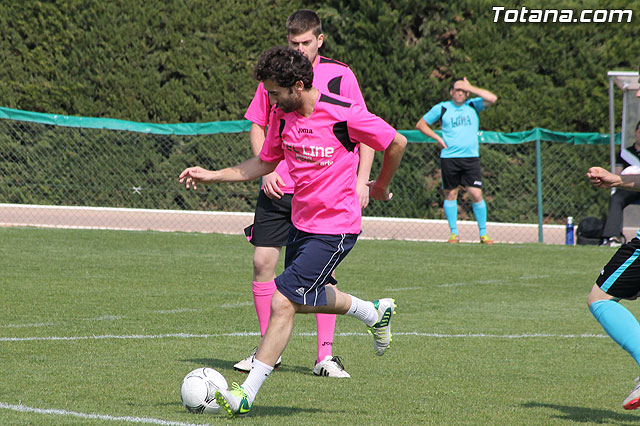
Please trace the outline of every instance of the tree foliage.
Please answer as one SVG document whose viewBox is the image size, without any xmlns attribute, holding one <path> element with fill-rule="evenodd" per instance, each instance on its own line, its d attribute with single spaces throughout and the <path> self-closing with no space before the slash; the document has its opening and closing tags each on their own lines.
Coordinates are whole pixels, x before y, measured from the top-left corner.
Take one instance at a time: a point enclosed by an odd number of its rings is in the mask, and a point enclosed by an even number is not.
<svg viewBox="0 0 640 426">
<path fill-rule="evenodd" d="M 484 129 L 514 131 L 540 127 L 563 131 L 606 131 L 608 125 L 607 70 L 637 70 L 640 45 L 637 22 L 640 2 L 566 0 L 528 3 L 527 8 L 592 9 L 632 9 L 635 15 L 631 23 L 592 24 L 520 23 L 494 22 L 493 3 L 485 1 L 337 0 L 310 2 L 275 0 L 240 2 L 233 0 L 108 1 L 78 0 L 0 2 L 0 48 L 5 55 L 0 67 L 0 105 L 32 111 L 155 122 L 198 122 L 241 119 L 257 85 L 250 74 L 260 51 L 277 44 L 285 44 L 285 17 L 302 6 L 319 11 L 327 40 L 321 54 L 349 63 L 357 75 L 369 108 L 399 128 L 411 128 L 430 106 L 448 97 L 448 86 L 451 76 L 467 76 L 473 84 L 490 89 L 500 97 L 497 106 L 483 114 L 481 124 Z M 503 1 L 505 9 L 521 9 L 521 1 Z"/>
</svg>

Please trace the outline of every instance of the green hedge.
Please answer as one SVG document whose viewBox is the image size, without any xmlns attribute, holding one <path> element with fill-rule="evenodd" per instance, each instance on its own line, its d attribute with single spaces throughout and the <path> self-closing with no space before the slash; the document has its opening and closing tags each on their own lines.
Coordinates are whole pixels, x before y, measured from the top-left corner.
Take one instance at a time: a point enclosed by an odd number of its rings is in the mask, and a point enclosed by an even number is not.
<svg viewBox="0 0 640 426">
<path fill-rule="evenodd" d="M 0 106 L 43 112 L 98 117 L 109 117 L 153 123 L 241 120 L 257 85 L 250 75 L 260 51 L 285 41 L 284 21 L 291 12 L 302 6 L 316 9 L 322 17 L 327 42 L 320 52 L 350 64 L 358 77 L 369 108 L 399 128 L 410 129 L 432 104 L 447 98 L 448 79 L 453 75 L 468 77 L 471 82 L 494 91 L 500 97 L 496 106 L 482 115 L 481 126 L 485 129 L 508 132 L 538 127 L 561 131 L 608 132 L 607 70 L 637 70 L 640 39 L 637 35 L 639 2 L 612 1 L 586 2 L 576 0 L 526 2 L 529 8 L 589 9 L 633 9 L 633 22 L 609 24 L 543 24 L 494 22 L 491 1 L 356 0 L 352 1 L 335 0 L 311 2 L 279 0 L 240 2 L 233 0 L 202 1 L 76 0 L 0 2 L 0 51 L 6 52 L 0 65 Z M 500 4 L 507 8 L 521 8 L 521 1 L 506 0 Z"/>
</svg>

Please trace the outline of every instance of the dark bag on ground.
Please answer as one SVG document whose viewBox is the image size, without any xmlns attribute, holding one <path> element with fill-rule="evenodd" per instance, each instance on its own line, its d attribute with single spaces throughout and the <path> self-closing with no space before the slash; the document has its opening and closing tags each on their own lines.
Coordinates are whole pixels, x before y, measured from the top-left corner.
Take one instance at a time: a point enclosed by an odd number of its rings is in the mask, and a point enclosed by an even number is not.
<svg viewBox="0 0 640 426">
<path fill-rule="evenodd" d="M 599 245 L 602 241 L 602 234 L 604 223 L 601 219 L 594 217 L 586 217 L 579 221 L 577 232 L 577 245 Z"/>
</svg>

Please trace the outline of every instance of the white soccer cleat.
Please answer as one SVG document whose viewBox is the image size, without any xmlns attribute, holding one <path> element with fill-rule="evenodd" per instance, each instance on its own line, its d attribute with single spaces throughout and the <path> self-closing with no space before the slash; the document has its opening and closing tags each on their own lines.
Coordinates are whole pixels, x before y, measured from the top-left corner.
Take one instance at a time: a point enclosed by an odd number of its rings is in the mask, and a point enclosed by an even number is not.
<svg viewBox="0 0 640 426">
<path fill-rule="evenodd" d="M 392 338 L 390 327 L 390 321 L 395 311 L 396 305 L 394 299 L 390 298 L 385 298 L 372 302 L 374 305 L 378 312 L 378 322 L 368 328 L 369 333 L 374 337 L 374 353 L 379 356 L 383 355 L 390 345 Z"/>
<path fill-rule="evenodd" d="M 635 379 L 636 385 L 630 394 L 626 398 L 623 402 L 623 408 L 627 410 L 634 410 L 640 407 L 640 377 Z"/>
<path fill-rule="evenodd" d="M 257 351 L 257 347 L 252 350 L 251 355 L 240 361 L 234 365 L 234 369 L 241 372 L 249 373 L 252 367 L 253 361 L 255 357 Z M 279 357 L 274 367 L 276 370 L 281 364 L 281 357 Z"/>
<path fill-rule="evenodd" d="M 327 355 L 323 360 L 315 364 L 313 371 L 313 374 L 317 376 L 322 376 L 340 378 L 350 378 L 350 375 L 344 369 L 344 367 L 339 357 L 335 356 Z"/>
</svg>

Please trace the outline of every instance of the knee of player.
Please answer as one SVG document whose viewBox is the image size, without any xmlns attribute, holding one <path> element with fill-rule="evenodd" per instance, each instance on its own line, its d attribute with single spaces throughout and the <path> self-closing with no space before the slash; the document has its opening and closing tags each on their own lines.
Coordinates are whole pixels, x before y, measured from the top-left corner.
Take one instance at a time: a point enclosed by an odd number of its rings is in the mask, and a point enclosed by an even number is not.
<svg viewBox="0 0 640 426">
<path fill-rule="evenodd" d="M 587 302 L 588 307 L 591 307 L 592 304 L 599 301 L 613 298 L 606 293 L 596 284 L 594 284 L 591 290 L 588 295 Z"/>
<path fill-rule="evenodd" d="M 254 274 L 257 275 L 275 275 L 275 271 L 277 264 L 277 256 L 275 260 L 268 256 L 259 255 L 259 253 L 255 253 L 253 258 Z"/>
<path fill-rule="evenodd" d="M 283 294 L 278 291 L 277 290 L 272 298 L 271 305 L 271 316 L 286 317 L 293 316 L 296 311 L 296 305 L 287 298 Z"/>
</svg>

